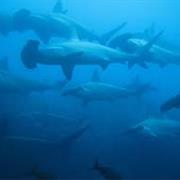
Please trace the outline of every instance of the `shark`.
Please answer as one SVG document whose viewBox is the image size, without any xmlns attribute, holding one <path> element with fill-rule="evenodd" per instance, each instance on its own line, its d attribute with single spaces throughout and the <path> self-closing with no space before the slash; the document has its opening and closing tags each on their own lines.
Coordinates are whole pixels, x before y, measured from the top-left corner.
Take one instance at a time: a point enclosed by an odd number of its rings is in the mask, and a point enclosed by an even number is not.
<svg viewBox="0 0 180 180">
<path fill-rule="evenodd" d="M 9 33 L 15 31 L 13 24 L 13 19 L 11 15 L 1 13 L 0 16 L 0 33 L 4 36 L 6 37 Z"/>
<path fill-rule="evenodd" d="M 109 180 L 122 180 L 123 178 L 119 172 L 113 168 L 108 166 L 103 165 L 97 160 L 96 159 L 94 166 L 93 165 L 93 170 L 97 171 L 104 179 Z"/>
<path fill-rule="evenodd" d="M 138 97 L 140 98 L 144 95 L 148 93 L 154 92 L 158 90 L 157 89 L 151 82 L 143 82 L 140 78 L 139 74 L 136 74 L 135 78 L 129 83 L 126 85 L 124 86 L 129 89 L 137 90 L 138 94 L 139 94 Z"/>
<path fill-rule="evenodd" d="M 39 13 L 34 13 L 27 9 L 21 9 L 14 13 L 12 17 L 14 29 L 20 32 L 31 30 L 35 32 L 44 43 L 48 43 L 52 37 L 59 37 L 64 39 L 67 40 L 73 37 L 77 34 L 80 39 L 83 39 L 91 41 L 97 41 L 103 43 L 104 43 L 113 35 L 122 29 L 126 24 L 127 23 L 123 23 L 110 31 L 109 31 L 101 36 L 96 34 L 95 32 L 84 25 L 80 23 L 73 18 L 67 15 L 68 10 L 63 8 L 63 4 L 61 0 L 57 0 L 57 1 L 53 8 L 51 13 L 47 14 Z M 43 30 L 46 29 L 46 31 Z"/>
<path fill-rule="evenodd" d="M 44 46 L 40 46 L 40 42 L 36 40 L 28 40 L 24 46 L 21 52 L 21 57 L 22 61 L 26 68 L 32 69 L 37 67 L 37 64 L 52 65 L 61 65 L 63 71 L 67 79 L 70 80 L 72 77 L 73 70 L 76 65 L 98 65 L 105 69 L 107 68 L 109 64 L 115 63 L 122 64 L 128 64 L 129 69 L 136 64 L 144 68 L 148 68 L 143 58 L 147 58 L 149 55 L 149 50 L 157 39 L 158 39 L 161 33 L 156 35 L 153 40 L 146 44 L 141 48 L 139 49 L 137 53 L 132 54 L 123 52 L 97 43 L 85 41 L 79 41 L 79 39 L 72 39 L 72 40 L 56 44 L 54 43 Z"/>
<path fill-rule="evenodd" d="M 153 118 L 149 118 L 133 126 L 127 130 L 126 129 L 125 134 L 130 136 L 133 135 L 133 137 L 140 137 L 152 139 L 170 138 L 174 138 L 179 137 L 180 133 L 180 122 L 174 120 L 168 119 Z"/>
<path fill-rule="evenodd" d="M 161 112 L 166 112 L 174 108 L 180 108 L 180 94 L 177 95 L 171 98 L 162 104 L 160 108 Z"/>
<path fill-rule="evenodd" d="M 68 10 L 64 8 L 63 4 L 61 0 L 57 0 L 57 1 L 52 9 L 53 10 L 49 13 L 34 13 L 27 9 L 21 9 L 12 14 L 5 14 L 1 13 L 0 16 L 0 31 L 2 35 L 6 36 L 11 32 L 12 32 L 16 31 L 21 33 L 25 31 L 29 31 L 30 30 L 35 32 L 42 42 L 47 43 L 54 37 L 58 37 L 64 40 L 65 40 L 69 39 L 73 37 L 77 34 L 80 39 L 83 39 L 91 41 L 95 41 L 104 44 L 115 34 L 121 30 L 127 23 L 125 22 L 117 26 L 113 29 L 101 35 L 99 35 L 92 30 L 77 21 L 73 18 L 67 15 Z M 46 29 L 46 31 L 43 30 Z"/>
<path fill-rule="evenodd" d="M 41 168 L 36 165 L 33 167 L 32 168 L 32 169 L 24 174 L 24 176 L 25 176 L 29 178 L 31 177 L 32 179 L 32 177 L 38 180 L 46 180 L 44 179 L 49 180 L 53 180 L 57 179 L 55 180 L 59 179 L 58 177 L 51 173 L 47 172 L 47 170 L 45 171 L 46 170 L 41 170 Z"/>
<path fill-rule="evenodd" d="M 53 37 L 60 37 L 66 39 L 70 39 L 74 34 L 76 30 L 77 29 L 64 18 L 62 17 L 65 15 L 47 14 L 39 14 L 33 13 L 27 9 L 20 9 L 20 10 L 13 14 L 13 21 L 14 27 L 18 32 L 22 32 L 30 30 L 34 31 L 38 36 L 44 43 L 48 43 L 52 36 Z"/>
<path fill-rule="evenodd" d="M 95 101 L 105 101 L 112 102 L 118 99 L 122 99 L 135 96 L 134 97 L 138 96 L 140 90 L 138 89 L 132 89 L 124 87 L 121 87 L 103 82 L 101 81 L 97 71 L 94 71 L 92 78 L 92 80 L 86 83 L 78 85 L 78 86 L 70 88 L 65 89 L 62 91 L 62 95 L 65 96 L 73 96 L 82 99 L 82 104 L 83 106 L 87 106 L 90 102 Z"/>
<path fill-rule="evenodd" d="M 145 58 L 145 60 L 147 63 L 151 63 L 159 65 L 162 68 L 169 64 L 171 64 L 180 65 L 180 54 L 169 49 L 165 48 L 160 45 L 154 44 L 149 50 L 149 57 Z M 135 53 L 138 49 L 146 44 L 147 44 L 148 40 L 142 38 L 134 37 L 135 36 L 131 33 L 127 33 L 122 35 L 116 36 L 109 41 L 108 44 L 111 47 L 116 48 L 120 48 L 122 51 L 130 53 Z"/>
<path fill-rule="evenodd" d="M 65 80 L 55 83 L 50 83 L 42 81 L 39 81 L 31 79 L 26 78 L 11 72 L 8 69 L 7 60 L 6 58 L 1 60 L 0 61 L 0 92 L 3 93 L 7 93 L 24 94 L 28 94 L 34 92 L 43 92 L 47 90 L 60 90 L 66 85 L 67 81 Z"/>
</svg>

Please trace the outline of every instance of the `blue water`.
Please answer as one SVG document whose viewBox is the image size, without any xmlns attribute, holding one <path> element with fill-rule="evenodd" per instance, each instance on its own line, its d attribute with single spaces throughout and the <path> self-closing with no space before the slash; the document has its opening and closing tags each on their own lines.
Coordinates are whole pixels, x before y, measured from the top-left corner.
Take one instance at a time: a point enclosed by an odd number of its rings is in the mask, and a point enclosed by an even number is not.
<svg viewBox="0 0 180 180">
<path fill-rule="evenodd" d="M 137 123 L 144 120 L 149 117 L 167 118 L 179 121 L 180 115 L 179 109 L 174 109 L 164 114 L 160 113 L 159 107 L 164 101 L 178 93 L 180 88 L 179 80 L 180 80 L 179 66 L 173 65 L 169 65 L 163 69 L 155 65 L 149 65 L 149 69 L 147 70 L 137 66 L 129 70 L 127 66 L 114 64 L 109 66 L 106 70 L 101 73 L 101 81 L 119 86 L 123 86 L 129 83 L 138 74 L 141 80 L 145 82 L 151 82 L 156 88 L 155 92 L 145 94 L 140 101 L 135 98 L 123 99 L 112 102 L 92 102 L 86 107 L 82 107 L 80 99 L 70 97 L 63 97 L 60 92 L 49 91 L 24 95 L 9 93 L 4 93 L 0 94 L 1 99 L 0 104 L 0 108 L 1 120 L 7 119 L 8 123 L 8 132 L 3 132 L 4 124 L 0 128 L 2 139 L 0 145 L 0 179 L 16 178 L 21 179 L 36 179 L 33 175 L 32 171 L 34 168 L 57 177 L 57 179 L 103 179 L 102 175 L 92 169 L 97 158 L 103 164 L 117 170 L 124 179 L 180 179 L 180 148 L 179 139 L 150 141 L 145 139 L 128 138 L 127 136 L 122 136 L 122 132 Z M 127 26 L 122 30 L 122 34 L 126 32 L 142 32 L 153 23 L 155 23 L 158 31 L 164 30 L 163 38 L 175 45 L 173 51 L 180 52 L 180 14 L 179 10 L 180 4 L 180 0 L 97 0 L 64 0 L 63 3 L 68 12 L 67 16 L 71 17 L 98 34 L 102 34 L 115 27 L 123 22 L 128 22 Z M 30 39 L 38 39 L 37 35 L 31 31 L 22 33 L 12 32 L 6 37 L 0 35 L 0 57 L 7 56 L 9 61 L 9 71 L 24 77 L 47 82 L 54 82 L 63 80 L 64 76 L 61 67 L 41 66 L 33 70 L 28 70 L 22 63 L 20 56 L 21 51 L 25 43 Z M 50 13 L 57 0 L 1 0 L 0 12 L 7 14 L 11 14 L 22 8 L 26 8 L 33 12 L 40 13 Z M 72 87 L 90 81 L 94 69 L 101 70 L 96 66 L 77 66 L 74 71 L 72 80 L 67 87 Z M 67 146 L 61 146 L 64 138 L 69 136 L 84 124 L 90 124 L 88 130 L 79 138 Z M 3 140 L 4 135 L 10 137 L 26 137 L 32 140 L 26 140 L 19 139 Z M 44 140 L 48 142 L 34 141 L 31 138 Z M 48 114 L 54 115 L 48 118 Z"/>
</svg>

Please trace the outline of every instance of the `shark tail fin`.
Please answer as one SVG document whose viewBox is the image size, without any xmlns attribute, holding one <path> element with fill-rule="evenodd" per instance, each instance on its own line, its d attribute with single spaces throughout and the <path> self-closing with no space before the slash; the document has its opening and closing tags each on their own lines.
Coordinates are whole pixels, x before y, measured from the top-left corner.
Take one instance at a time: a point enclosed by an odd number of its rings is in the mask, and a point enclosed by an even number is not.
<svg viewBox="0 0 180 180">
<path fill-rule="evenodd" d="M 142 47 L 139 48 L 136 54 L 136 59 L 135 57 L 134 61 L 132 61 L 128 62 L 128 67 L 131 68 L 136 64 L 137 64 L 142 67 L 146 69 L 148 68 L 145 62 L 145 59 L 150 58 L 151 58 L 151 56 L 149 52 L 152 47 L 158 40 L 162 35 L 164 32 L 165 31 L 160 31 L 157 35 L 153 36 L 155 37 L 151 39 L 153 40 L 150 40 L 147 44 Z"/>
<path fill-rule="evenodd" d="M 116 27 L 110 31 L 101 36 L 101 40 L 103 44 L 107 44 L 119 31 L 125 27 L 127 23 L 125 22 L 123 22 L 123 23 Z"/>
<path fill-rule="evenodd" d="M 53 13 L 60 13 L 65 14 L 69 11 L 67 9 L 66 11 L 63 7 L 63 5 L 62 0 L 57 0 L 57 1 L 54 7 L 53 8 Z"/>
<path fill-rule="evenodd" d="M 35 68 L 36 66 L 36 58 L 38 58 L 39 52 L 39 48 L 40 42 L 35 40 L 29 40 L 24 47 L 21 53 L 21 59 L 23 63 L 26 67 L 26 68 L 31 69 Z"/>
</svg>

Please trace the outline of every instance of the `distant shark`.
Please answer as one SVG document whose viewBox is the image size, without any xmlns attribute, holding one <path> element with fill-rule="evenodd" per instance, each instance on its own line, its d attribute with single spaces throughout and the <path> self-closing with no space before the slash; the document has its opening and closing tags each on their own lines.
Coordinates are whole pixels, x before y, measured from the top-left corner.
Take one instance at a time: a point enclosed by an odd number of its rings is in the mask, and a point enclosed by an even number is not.
<svg viewBox="0 0 180 180">
<path fill-rule="evenodd" d="M 63 158 L 66 158 L 69 154 L 71 151 L 72 147 L 74 144 L 75 143 L 90 129 L 90 125 L 88 124 L 86 125 L 76 129 L 74 132 L 69 135 L 65 137 L 64 138 L 61 142 L 57 144 L 57 148 L 59 149 L 60 148 L 61 153 L 63 156 Z"/>
<path fill-rule="evenodd" d="M 124 87 L 121 87 L 114 85 L 102 82 L 101 82 L 99 77 L 96 71 L 95 71 L 93 75 L 92 81 L 86 83 L 73 88 L 64 89 L 62 93 L 63 96 L 72 96 L 77 97 L 83 100 L 83 105 L 86 106 L 87 106 L 89 102 L 96 101 L 107 101 L 112 102 L 118 99 L 131 97 L 136 96 L 140 95 L 139 94 L 140 89 L 132 89 Z"/>
<path fill-rule="evenodd" d="M 34 80 L 29 79 L 15 74 L 8 71 L 7 59 L 4 59 L 0 60 L 0 92 L 7 93 L 26 94 L 28 94 L 32 92 L 42 92 L 48 90 L 60 90 L 66 85 L 67 81 L 65 80 L 64 80 L 61 82 L 54 83 L 50 83 Z"/>
<path fill-rule="evenodd" d="M 149 57 L 148 57 L 143 60 L 147 63 L 151 63 L 159 65 L 161 67 L 163 67 L 169 64 L 171 64 L 180 65 L 180 54 L 167 49 L 155 44 L 149 49 Z M 116 36 L 109 41 L 108 44 L 111 47 L 116 48 L 120 48 L 122 51 L 130 53 L 134 53 L 138 51 L 138 49 L 145 45 L 148 41 L 144 39 L 140 38 L 134 37 L 134 35 L 130 33 L 127 33 L 123 35 Z"/>
<path fill-rule="evenodd" d="M 100 173 L 101 176 L 106 180 L 121 180 L 124 178 L 120 175 L 121 174 L 114 169 L 114 168 L 107 166 L 102 165 L 98 160 L 96 160 L 94 165 L 93 170 L 94 170 Z"/>
<path fill-rule="evenodd" d="M 72 18 L 66 15 L 68 11 L 68 10 L 63 7 L 63 4 L 61 0 L 57 0 L 57 1 L 52 10 L 52 13 L 46 14 L 36 13 L 32 13 L 30 10 L 26 9 L 21 9 L 11 15 L 5 14 L 0 14 L 0 31 L 2 35 L 6 36 L 11 32 L 15 31 L 22 32 L 30 30 L 34 31 L 38 36 L 44 43 L 48 43 L 50 39 L 54 37 L 58 37 L 66 40 L 71 39 L 77 34 L 80 39 L 83 40 L 95 41 L 104 44 L 114 35 L 122 29 L 126 24 L 125 22 L 104 34 L 102 35 L 98 35 L 92 30 L 83 25 Z M 46 31 L 43 30 L 46 29 Z"/>
<path fill-rule="evenodd" d="M 125 131 L 124 134 L 135 137 L 137 136 L 139 137 L 152 139 L 169 138 L 174 138 L 178 137 L 179 140 L 180 132 L 180 122 L 172 120 L 167 119 L 149 118 L 139 123 Z"/>
<path fill-rule="evenodd" d="M 48 171 L 42 170 L 37 166 L 34 166 L 31 170 L 25 173 L 23 178 L 28 178 L 26 177 L 30 178 L 34 178 L 38 180 L 56 180 L 54 179 L 58 180 L 59 178 L 51 173 L 46 172 Z"/>
<path fill-rule="evenodd" d="M 140 76 L 137 74 L 133 80 L 131 81 L 133 82 L 128 83 L 125 87 L 129 89 L 136 90 L 138 93 L 138 97 L 141 98 L 144 94 L 152 92 L 154 92 L 158 89 L 156 87 L 151 84 L 153 83 L 147 82 L 143 82 L 140 80 Z"/>
<path fill-rule="evenodd" d="M 44 43 L 47 43 L 53 37 L 57 37 L 62 38 L 66 40 L 71 39 L 77 36 L 78 36 L 79 39 L 99 42 L 103 44 L 105 44 L 108 39 L 123 28 L 126 24 L 127 23 L 123 23 L 110 31 L 106 33 L 101 36 L 98 35 L 88 28 L 66 15 L 66 10 L 61 9 L 61 3 L 62 2 L 58 1 L 52 13 L 48 15 L 46 14 L 38 14 L 32 13 L 28 10 L 26 9 L 22 9 L 16 12 L 13 16 L 14 29 L 20 32 L 31 30 L 35 32 Z M 43 30 L 46 29 L 46 31 Z"/>
<path fill-rule="evenodd" d="M 30 10 L 24 9 L 22 9 L 18 11 L 13 15 L 13 19 L 14 27 L 17 31 L 22 32 L 30 30 L 34 31 L 44 43 L 47 43 L 51 38 L 52 37 L 59 37 L 65 39 L 71 39 L 77 30 L 73 23 L 69 20 L 68 20 L 64 14 L 48 14 L 50 15 L 42 14 L 34 14 L 29 11 Z"/>
<path fill-rule="evenodd" d="M 180 108 L 180 94 L 176 95 L 176 96 L 171 98 L 164 103 L 162 104 L 160 108 L 161 112 L 165 112 L 170 110 L 174 108 Z"/>
</svg>

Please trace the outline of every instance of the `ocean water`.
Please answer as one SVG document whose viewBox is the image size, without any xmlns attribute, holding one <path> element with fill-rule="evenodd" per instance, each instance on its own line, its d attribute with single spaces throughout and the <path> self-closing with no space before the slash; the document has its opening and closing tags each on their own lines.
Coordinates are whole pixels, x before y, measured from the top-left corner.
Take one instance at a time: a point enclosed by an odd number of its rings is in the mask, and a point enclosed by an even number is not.
<svg viewBox="0 0 180 180">
<path fill-rule="evenodd" d="M 114 170 L 124 179 L 180 179 L 180 153 L 179 132 L 171 132 L 167 127 L 168 137 L 157 137 L 150 139 L 140 135 L 137 137 L 132 134 L 124 133 L 129 128 L 149 118 L 169 119 L 179 121 L 180 112 L 177 108 L 164 113 L 160 112 L 160 106 L 168 99 L 179 93 L 180 85 L 179 65 L 170 64 L 162 68 L 156 64 L 148 63 L 148 70 L 137 65 L 130 69 L 127 65 L 113 64 L 103 71 L 96 65 L 75 66 L 72 78 L 63 89 L 36 91 L 25 91 L 34 83 L 39 82 L 60 84 L 65 78 L 61 65 L 55 66 L 50 65 L 46 66 L 40 64 L 36 69 L 27 69 L 21 59 L 21 51 L 29 39 L 40 40 L 37 34 L 30 30 L 22 32 L 12 31 L 6 36 L 0 35 L 0 59 L 7 56 L 8 62 L 8 72 L 10 76 L 0 76 L 0 158 L 0 179 L 55 179 L 99 179 L 109 179 L 94 167 L 96 160 L 103 166 L 109 167 Z M 180 53 L 180 14 L 179 10 L 180 0 L 63 0 L 63 7 L 69 11 L 64 15 L 72 18 L 99 36 L 105 33 L 124 22 L 128 23 L 119 33 L 123 34 L 128 32 L 135 33 L 143 33 L 145 29 L 151 28 L 154 23 L 154 35 L 163 30 L 162 38 L 164 43 L 157 44 L 176 53 Z M 84 106 L 80 98 L 62 95 L 64 89 L 72 88 L 91 81 L 94 70 L 99 70 L 101 82 L 119 87 L 123 87 L 132 82 L 138 76 L 141 82 L 149 83 L 156 89 L 145 94 L 140 98 L 132 97 L 116 98 L 112 101 L 93 101 Z M 0 14 L 12 15 L 19 10 L 25 8 L 34 13 L 45 14 L 50 14 L 57 0 L 1 0 Z M 62 42 L 58 37 L 51 39 L 48 44 Z M 25 82 L 17 82 L 16 76 L 22 78 L 29 79 Z M 112 171 L 109 178 L 114 180 Z M 48 45 L 41 41 L 42 46 Z M 7 81 L 10 82 L 4 90 Z M 108 96 L 114 92 L 108 91 Z M 9 93 L 7 88 L 12 89 Z M 0 27 L 3 27 L 0 20 Z M 91 43 L 99 44 L 95 41 Z"/>
</svg>

